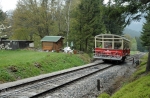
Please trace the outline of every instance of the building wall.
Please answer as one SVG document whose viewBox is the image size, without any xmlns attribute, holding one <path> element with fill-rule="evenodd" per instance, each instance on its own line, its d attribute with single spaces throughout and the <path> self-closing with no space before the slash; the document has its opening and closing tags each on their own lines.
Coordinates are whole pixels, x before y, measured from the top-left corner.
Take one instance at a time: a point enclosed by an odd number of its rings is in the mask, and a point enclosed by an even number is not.
<svg viewBox="0 0 150 98">
<path fill-rule="evenodd" d="M 14 50 L 19 49 L 19 42 L 13 41 L 11 42 L 10 43 L 10 47 Z"/>
<path fill-rule="evenodd" d="M 53 42 L 42 42 L 42 49 L 45 50 L 49 50 L 49 51 L 53 50 Z"/>
<path fill-rule="evenodd" d="M 29 47 L 29 43 L 31 42 L 25 41 L 2 41 L 2 42 L 4 45 L 5 46 L 7 45 L 12 49 L 14 50 L 19 49 L 23 49 Z M 8 44 L 9 44 L 10 45 L 8 45 Z"/>
<path fill-rule="evenodd" d="M 59 50 L 63 47 L 63 39 L 60 39 L 56 44 L 56 49 Z"/>
</svg>

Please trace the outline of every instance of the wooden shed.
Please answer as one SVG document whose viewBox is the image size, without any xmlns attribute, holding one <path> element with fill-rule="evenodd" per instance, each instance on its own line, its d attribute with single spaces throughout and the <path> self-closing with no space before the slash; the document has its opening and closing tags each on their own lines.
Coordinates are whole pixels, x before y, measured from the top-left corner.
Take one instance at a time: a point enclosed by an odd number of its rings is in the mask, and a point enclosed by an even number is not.
<svg viewBox="0 0 150 98">
<path fill-rule="evenodd" d="M 60 36 L 45 36 L 45 37 L 41 39 L 42 45 L 42 50 L 48 50 L 50 51 L 55 50 L 60 50 L 63 46 L 63 41 L 64 37 Z"/>
</svg>

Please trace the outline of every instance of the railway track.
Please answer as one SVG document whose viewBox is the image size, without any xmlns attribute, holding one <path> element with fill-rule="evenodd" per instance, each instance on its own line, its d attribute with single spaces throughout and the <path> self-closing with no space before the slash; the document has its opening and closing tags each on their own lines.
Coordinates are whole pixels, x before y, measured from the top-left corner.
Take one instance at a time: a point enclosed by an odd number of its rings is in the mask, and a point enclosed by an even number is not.
<svg viewBox="0 0 150 98">
<path fill-rule="evenodd" d="M 27 98 L 37 98 L 53 92 L 54 91 L 65 86 L 75 82 L 92 75 L 104 70 L 108 68 L 112 67 L 112 64 L 107 64 L 99 63 L 99 64 L 88 66 L 81 68 L 69 71 L 55 75 L 37 80 L 28 82 L 14 86 L 7 88 L 1 89 L 0 92 L 0 98 L 22 98 L 20 97 Z"/>
</svg>

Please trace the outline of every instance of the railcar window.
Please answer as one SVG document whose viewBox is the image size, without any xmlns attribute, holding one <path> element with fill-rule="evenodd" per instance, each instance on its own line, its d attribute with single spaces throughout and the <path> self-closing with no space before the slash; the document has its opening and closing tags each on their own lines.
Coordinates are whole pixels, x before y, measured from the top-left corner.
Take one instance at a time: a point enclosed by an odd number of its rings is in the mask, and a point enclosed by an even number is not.
<svg viewBox="0 0 150 98">
<path fill-rule="evenodd" d="M 104 48 L 107 48 L 112 49 L 112 43 L 110 42 L 104 42 Z"/>
<path fill-rule="evenodd" d="M 119 43 L 115 42 L 114 45 L 114 49 L 120 49 L 122 44 L 118 42 Z"/>
<path fill-rule="evenodd" d="M 97 42 L 96 46 L 100 48 L 102 48 L 102 42 Z"/>
</svg>

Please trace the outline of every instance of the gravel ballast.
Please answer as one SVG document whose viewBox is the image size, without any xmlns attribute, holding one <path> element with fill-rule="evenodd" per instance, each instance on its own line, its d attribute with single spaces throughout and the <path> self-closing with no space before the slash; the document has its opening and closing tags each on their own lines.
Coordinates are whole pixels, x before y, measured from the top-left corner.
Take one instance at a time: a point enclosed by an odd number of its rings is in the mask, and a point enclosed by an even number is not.
<svg viewBox="0 0 150 98">
<path fill-rule="evenodd" d="M 84 79 L 75 83 L 73 83 L 70 85 L 64 87 L 48 95 L 46 95 L 46 98 L 97 98 L 97 97 L 100 93 L 105 92 L 112 93 L 114 89 L 112 88 L 118 79 L 120 79 L 120 80 L 127 77 L 131 75 L 135 70 L 134 65 L 133 67 L 132 62 L 128 63 L 126 63 L 119 65 L 115 65 L 115 66 L 91 76 Z M 98 85 L 98 81 L 100 81 L 100 85 Z M 64 80 L 65 82 L 65 79 Z"/>
</svg>

